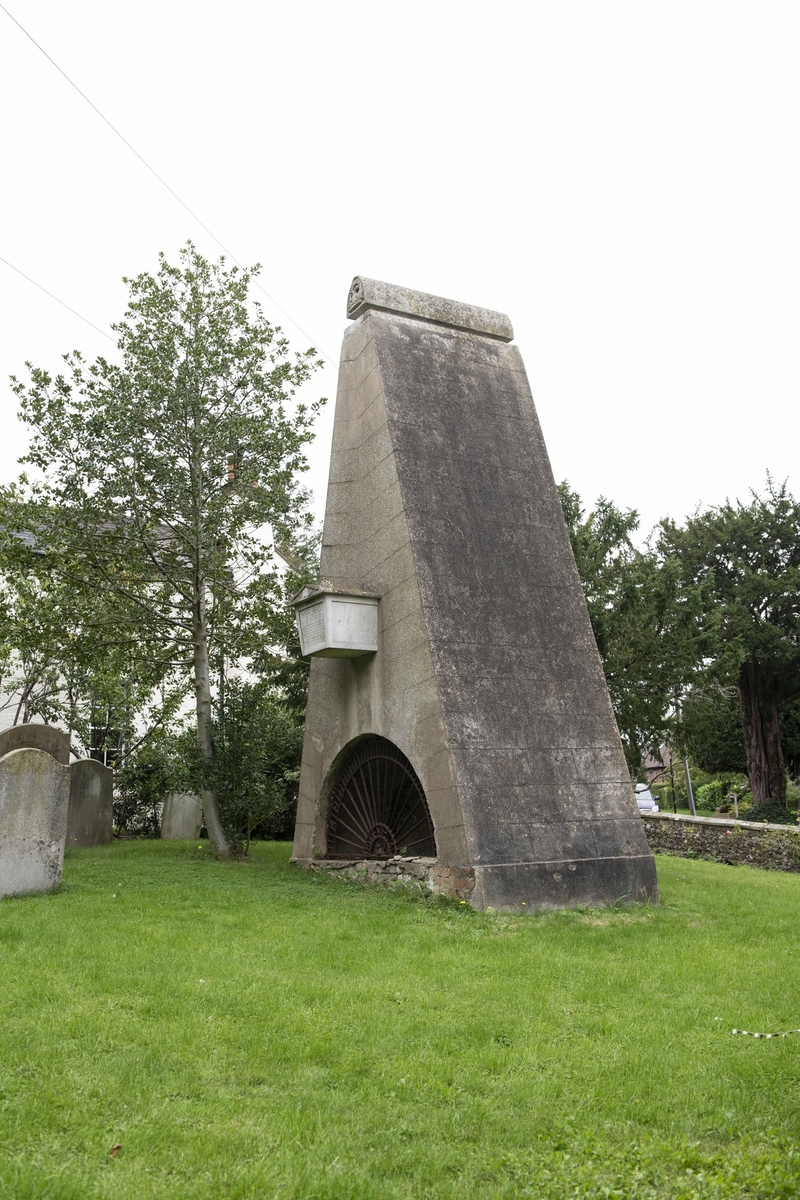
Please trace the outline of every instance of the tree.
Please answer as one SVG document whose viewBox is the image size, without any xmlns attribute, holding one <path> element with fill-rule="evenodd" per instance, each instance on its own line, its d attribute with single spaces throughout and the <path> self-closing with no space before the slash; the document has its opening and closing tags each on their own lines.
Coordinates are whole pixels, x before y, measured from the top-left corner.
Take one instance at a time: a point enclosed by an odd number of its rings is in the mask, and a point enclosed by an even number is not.
<svg viewBox="0 0 800 1200">
<path fill-rule="evenodd" d="M 670 739 L 674 728 L 676 699 L 694 676 L 703 651 L 703 632 L 697 621 L 697 596 L 682 593 L 676 564 L 650 547 L 637 548 L 631 539 L 640 522 L 635 510 L 621 510 L 602 496 L 588 516 L 579 497 L 565 481 L 558 486 L 570 539 L 628 764 L 634 776 L 640 771 L 645 752 L 658 756 L 662 744 Z"/>
<path fill-rule="evenodd" d="M 219 795 L 223 823 L 232 842 L 247 853 L 252 836 L 272 838 L 286 834 L 293 827 L 296 811 L 303 736 L 303 720 L 286 702 L 285 697 L 263 679 L 255 683 L 234 678 L 228 682 L 215 726 L 214 782 Z"/>
<path fill-rule="evenodd" d="M 248 298 L 249 284 L 257 272 L 208 262 L 188 242 L 174 267 L 161 254 L 158 272 L 127 280 L 130 298 L 124 319 L 113 327 L 118 335 L 119 363 L 101 357 L 89 366 L 78 352 L 65 356 L 66 372 L 56 377 L 30 365 L 30 383 L 13 380 L 22 419 L 31 430 L 30 450 L 22 461 L 37 469 L 37 476 L 6 492 L 1 521 L 9 531 L 27 530 L 47 553 L 50 569 L 97 608 L 85 627 L 95 646 L 113 646 L 186 689 L 193 687 L 205 822 L 217 855 L 230 853 L 213 787 L 212 678 L 225 660 L 232 664 L 252 655 L 269 636 L 276 606 L 282 602 L 280 574 L 260 530 L 270 524 L 276 539 L 288 543 L 312 523 L 296 475 L 307 467 L 302 449 L 311 439 L 313 418 L 322 400 L 308 407 L 293 401 L 294 392 L 320 363 L 315 350 L 290 356 L 287 342 Z"/>
<path fill-rule="evenodd" d="M 158 728 L 150 737 L 139 742 L 125 757 L 120 767 L 115 773 L 114 825 L 135 835 L 154 835 L 159 829 L 163 802 L 170 791 L 193 792 L 197 785 L 196 777 L 197 754 L 196 739 L 190 739 L 187 747 L 186 731 L 180 734 Z"/>
<path fill-rule="evenodd" d="M 688 694 L 681 705 L 681 720 L 678 735 L 682 749 L 702 771 L 712 774 L 747 774 L 747 762 L 735 690 L 714 685 L 711 681 L 704 688 L 701 680 L 699 687 Z"/>
<path fill-rule="evenodd" d="M 51 567 L 50 555 L 33 547 L 30 538 L 20 539 L 4 530 L 0 540 L 0 619 L 3 636 L 1 649 L 3 708 L 12 718 L 12 724 L 27 723 L 35 717 L 67 726 L 77 753 L 109 749 L 118 760 L 121 741 L 129 742 L 134 718 L 151 718 L 159 724 L 176 704 L 176 698 L 154 694 L 162 680 L 148 661 L 133 662 L 119 646 L 94 644 L 86 624 L 97 622 L 99 597 L 93 597 L 93 606 Z"/>
<path fill-rule="evenodd" d="M 65 661 L 74 642 L 74 625 L 68 590 L 51 580 L 42 582 L 35 572 L 13 570 L 5 561 L 0 586 L 2 634 L 2 709 L 10 715 L 12 724 L 28 723 L 34 715 L 49 723 L 60 718 L 64 697 L 64 677 L 69 668 Z"/>
<path fill-rule="evenodd" d="M 698 597 L 708 616 L 708 629 L 712 640 L 707 669 L 709 678 L 722 687 L 735 687 L 754 807 L 770 799 L 786 803 L 786 771 L 781 735 L 781 712 L 800 697 L 800 506 L 784 485 L 776 486 L 768 475 L 765 494 L 751 493 L 750 503 L 730 502 L 693 515 L 682 527 L 669 520 L 662 522 L 659 543 L 662 551 L 680 566 L 684 595 Z"/>
<path fill-rule="evenodd" d="M 781 713 L 781 742 L 784 756 L 789 776 L 795 783 L 800 779 L 800 702 L 796 701 L 784 706 Z"/>
<path fill-rule="evenodd" d="M 702 770 L 710 774 L 747 774 L 748 767 L 736 687 L 720 687 L 712 682 L 704 688 L 702 679 L 700 685 L 687 696 L 682 705 L 680 738 L 694 763 Z M 795 781 L 800 773 L 800 702 L 796 701 L 782 707 L 780 719 L 780 740 L 788 777 Z"/>
<path fill-rule="evenodd" d="M 302 656 L 294 610 L 290 604 L 291 598 L 306 584 L 313 584 L 319 581 L 321 532 L 316 531 L 295 537 L 291 548 L 283 544 L 276 547 L 276 551 L 289 567 L 283 580 L 283 604 L 274 609 L 270 640 L 263 641 L 251 659 L 251 669 L 271 689 L 281 696 L 283 703 L 300 724 L 304 722 L 310 670 L 310 659 Z"/>
</svg>

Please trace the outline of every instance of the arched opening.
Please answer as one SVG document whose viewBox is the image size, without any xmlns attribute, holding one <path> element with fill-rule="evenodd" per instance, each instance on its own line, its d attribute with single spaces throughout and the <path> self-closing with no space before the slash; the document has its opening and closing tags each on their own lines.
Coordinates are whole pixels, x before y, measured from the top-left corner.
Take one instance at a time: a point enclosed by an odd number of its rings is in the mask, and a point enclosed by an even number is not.
<svg viewBox="0 0 800 1200">
<path fill-rule="evenodd" d="M 397 854 L 413 856 L 436 856 L 436 850 L 433 826 L 422 786 L 410 762 L 397 746 L 383 737 L 371 737 L 358 743 L 341 766 L 329 799 L 327 829 L 327 857 L 332 858 L 359 859 L 387 859 Z"/>
</svg>

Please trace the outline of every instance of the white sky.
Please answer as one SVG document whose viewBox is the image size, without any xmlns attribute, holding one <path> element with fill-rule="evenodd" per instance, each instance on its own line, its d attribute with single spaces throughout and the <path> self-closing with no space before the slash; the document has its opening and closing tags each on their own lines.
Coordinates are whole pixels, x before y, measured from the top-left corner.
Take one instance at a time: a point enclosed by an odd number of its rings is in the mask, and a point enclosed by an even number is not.
<svg viewBox="0 0 800 1200">
<path fill-rule="evenodd" d="M 800 4 L 775 2 L 618 0 L 405 0 L 401 3 L 144 0 L 2 0 L 15 17 L 241 261 L 263 263 L 263 286 L 331 359 L 338 360 L 349 282 L 356 272 L 508 312 L 525 360 L 557 480 L 566 477 L 588 502 L 601 493 L 642 512 L 643 526 L 761 487 L 767 469 L 798 491 L 800 257 Z M 102 328 L 121 316 L 126 296 L 120 277 L 155 268 L 159 249 L 173 258 L 188 236 L 210 257 L 219 249 L 0 10 L 1 255 Z M 12 478 L 25 441 L 5 379 L 27 360 L 55 369 L 64 350 L 108 354 L 111 344 L 1 263 L 0 479 Z M 312 389 L 331 398 L 314 450 L 310 480 L 323 510 L 336 372 L 329 366 Z M 265 300 L 266 315 L 280 321 L 299 349 L 310 340 Z"/>
</svg>

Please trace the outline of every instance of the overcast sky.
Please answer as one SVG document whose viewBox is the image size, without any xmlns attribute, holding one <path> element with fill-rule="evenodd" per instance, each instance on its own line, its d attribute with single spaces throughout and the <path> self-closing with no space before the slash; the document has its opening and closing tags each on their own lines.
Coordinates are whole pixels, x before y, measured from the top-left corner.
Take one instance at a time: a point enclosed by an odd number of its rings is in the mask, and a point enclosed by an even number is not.
<svg viewBox="0 0 800 1200">
<path fill-rule="evenodd" d="M 550 0 L 405 0 L 401 3 L 144 0 L 2 0 L 11 13 L 239 260 L 263 263 L 262 283 L 285 313 L 264 299 L 267 315 L 281 323 L 298 349 L 312 342 L 337 362 L 349 283 L 356 272 L 509 313 L 522 351 L 557 479 L 567 478 L 588 502 L 603 494 L 642 513 L 643 526 L 761 488 L 767 469 L 800 492 L 798 321 L 800 314 L 800 5 L 795 2 Z M 189 236 L 210 257 L 220 248 L 142 165 L 12 21 L 0 10 L 1 255 L 103 330 L 121 316 L 127 296 L 120 277 L 156 268 L 159 249 L 172 256 Z M 2 425 L 0 479 L 13 478 L 25 441 L 6 379 L 28 360 L 55 369 L 62 352 L 78 347 L 90 356 L 114 350 L 106 339 L 0 262 Z M 337 372 L 328 365 L 312 389 L 331 398 L 312 456 L 311 483 L 323 508 Z"/>
</svg>

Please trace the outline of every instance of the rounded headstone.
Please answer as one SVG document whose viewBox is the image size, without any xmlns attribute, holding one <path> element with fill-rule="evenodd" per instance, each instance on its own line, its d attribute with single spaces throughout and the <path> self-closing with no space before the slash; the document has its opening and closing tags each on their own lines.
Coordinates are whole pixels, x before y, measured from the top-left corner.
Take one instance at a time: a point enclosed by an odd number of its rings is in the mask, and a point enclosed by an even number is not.
<svg viewBox="0 0 800 1200">
<path fill-rule="evenodd" d="M 197 796 L 193 794 L 173 792 L 167 795 L 164 801 L 161 823 L 161 839 L 179 840 L 196 839 L 199 835 L 202 823 L 202 811 L 200 802 Z"/>
<path fill-rule="evenodd" d="M 0 759 L 0 897 L 51 891 L 61 882 L 70 792 L 69 768 L 56 762 L 53 756 L 38 749 L 24 748 L 9 752 Z"/>
<path fill-rule="evenodd" d="M 95 759 L 82 759 L 70 765 L 70 794 L 66 847 L 90 847 L 111 842 L 113 835 L 113 770 Z"/>
<path fill-rule="evenodd" d="M 13 726 L 0 733 L 0 757 L 10 752 L 24 748 L 36 749 L 49 754 L 59 763 L 68 766 L 70 755 L 70 738 L 68 733 L 48 725 L 30 722 Z"/>
</svg>

